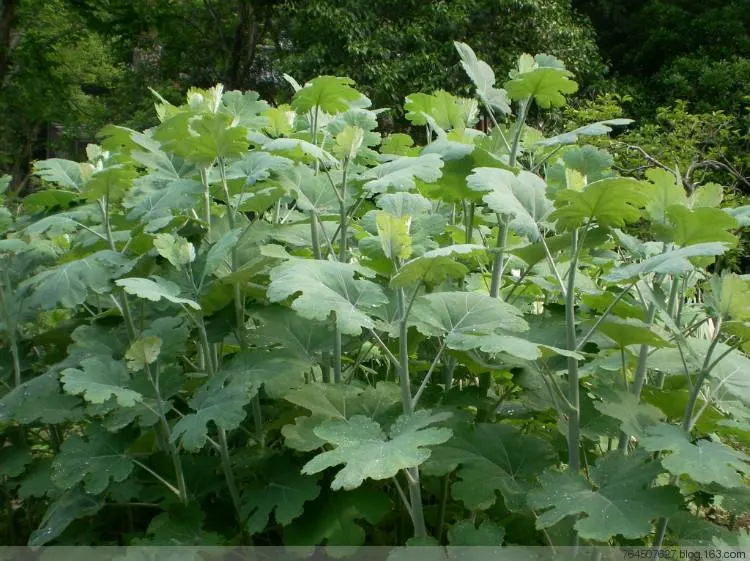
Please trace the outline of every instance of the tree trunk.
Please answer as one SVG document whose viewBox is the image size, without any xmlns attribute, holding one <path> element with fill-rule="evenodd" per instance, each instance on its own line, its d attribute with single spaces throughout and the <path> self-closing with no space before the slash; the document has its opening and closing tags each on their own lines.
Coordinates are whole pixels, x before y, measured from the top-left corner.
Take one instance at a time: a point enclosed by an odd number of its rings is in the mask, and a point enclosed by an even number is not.
<svg viewBox="0 0 750 561">
<path fill-rule="evenodd" d="M 255 59 L 258 44 L 262 39 L 262 31 L 259 25 L 260 15 L 253 5 L 252 0 L 239 0 L 239 21 L 235 33 L 234 41 L 230 57 L 228 75 L 226 80 L 228 89 L 247 89 L 250 81 L 250 70 Z"/>
<path fill-rule="evenodd" d="M 17 11 L 19 6 L 20 0 L 1 0 L 0 6 L 0 87 L 6 83 L 6 78 L 9 71 L 13 37 L 17 21 Z"/>
</svg>

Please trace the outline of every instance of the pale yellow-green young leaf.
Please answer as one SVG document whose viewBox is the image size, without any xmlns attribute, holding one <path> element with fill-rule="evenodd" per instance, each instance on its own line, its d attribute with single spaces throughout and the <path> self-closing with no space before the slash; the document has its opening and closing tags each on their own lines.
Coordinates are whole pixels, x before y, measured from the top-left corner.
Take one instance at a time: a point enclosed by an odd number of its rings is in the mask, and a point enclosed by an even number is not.
<svg viewBox="0 0 750 561">
<path fill-rule="evenodd" d="M 390 259 L 406 259 L 410 257 L 412 250 L 411 239 L 409 233 L 411 221 L 411 217 L 407 215 L 401 217 L 397 217 L 387 212 L 380 211 L 376 213 L 376 224 L 382 248 L 386 256 Z"/>
<path fill-rule="evenodd" d="M 128 369 L 133 372 L 136 372 L 155 362 L 160 354 L 162 342 L 161 338 L 154 336 L 146 336 L 134 342 L 125 354 Z"/>
<path fill-rule="evenodd" d="M 174 267 L 179 268 L 194 261 L 196 256 L 193 244 L 183 237 L 165 233 L 161 233 L 156 236 L 154 240 L 154 245 L 160 255 L 169 261 Z"/>
<path fill-rule="evenodd" d="M 581 192 L 587 184 L 587 178 L 583 174 L 576 170 L 571 168 L 566 168 L 565 172 L 567 188 L 576 191 Z"/>
<path fill-rule="evenodd" d="M 268 108 L 263 114 L 268 120 L 267 124 L 263 129 L 274 137 L 282 136 L 293 131 L 294 121 L 296 114 L 287 103 L 281 106 Z"/>
<path fill-rule="evenodd" d="M 517 71 L 519 73 L 526 73 L 531 71 L 535 69 L 537 65 L 535 60 L 533 56 L 527 53 L 524 53 L 519 57 Z"/>
<path fill-rule="evenodd" d="M 342 131 L 336 136 L 335 143 L 332 151 L 337 158 L 344 160 L 351 160 L 355 158 L 363 143 L 364 137 L 364 131 L 362 128 L 349 125 L 346 125 Z"/>
</svg>

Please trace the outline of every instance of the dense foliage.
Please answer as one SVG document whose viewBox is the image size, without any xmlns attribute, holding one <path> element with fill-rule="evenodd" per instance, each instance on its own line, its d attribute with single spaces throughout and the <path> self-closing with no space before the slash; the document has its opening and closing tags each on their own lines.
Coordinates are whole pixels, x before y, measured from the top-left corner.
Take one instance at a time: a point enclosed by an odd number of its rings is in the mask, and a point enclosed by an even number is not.
<svg viewBox="0 0 750 561">
<path fill-rule="evenodd" d="M 377 111 L 348 78 L 320 76 L 295 89 L 290 105 L 271 107 L 253 92 L 191 89 L 183 105 L 157 102 L 158 126 L 142 131 L 108 125 L 83 162 L 54 158 L 35 163 L 45 188 L 22 199 L 6 193 L 0 212 L 0 358 L 0 440 L 5 543 L 186 545 L 190 544 L 385 545 L 448 543 L 452 545 L 687 544 L 747 547 L 748 534 L 736 528 L 748 509 L 750 414 L 749 360 L 750 280 L 728 272 L 710 272 L 712 262 L 738 244 L 737 231 L 749 222 L 750 208 L 726 206 L 722 185 L 696 181 L 688 191 L 672 172 L 654 166 L 639 179 L 618 174 L 610 154 L 585 142 L 630 123 L 620 117 L 549 136 L 526 124 L 530 112 L 560 109 L 578 86 L 563 63 L 552 55 L 522 56 L 502 79 L 464 43 L 455 44 L 475 95 L 464 99 L 440 90 L 407 95 L 404 114 L 428 139 L 423 147 L 404 134 L 380 135 Z M 481 109 L 494 124 L 487 134 L 475 128 Z"/>
</svg>

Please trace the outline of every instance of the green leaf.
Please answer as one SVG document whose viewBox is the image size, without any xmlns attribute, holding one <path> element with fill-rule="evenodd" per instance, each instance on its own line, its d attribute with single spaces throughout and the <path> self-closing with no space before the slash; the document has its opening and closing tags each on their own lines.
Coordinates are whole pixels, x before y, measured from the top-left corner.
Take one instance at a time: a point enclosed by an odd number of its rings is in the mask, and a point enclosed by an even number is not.
<svg viewBox="0 0 750 561">
<path fill-rule="evenodd" d="M 411 239 L 409 233 L 411 222 L 411 216 L 405 216 L 397 217 L 385 211 L 376 211 L 376 223 L 381 247 L 387 258 L 394 261 L 402 259 L 408 259 L 412 252 Z"/>
<path fill-rule="evenodd" d="M 158 179 L 150 176 L 146 176 L 135 182 L 134 187 L 126 196 L 122 203 L 125 208 L 131 210 L 126 217 L 130 220 L 139 220 L 142 224 L 147 225 L 147 231 L 158 229 L 169 223 L 170 219 L 174 214 L 196 208 L 200 197 L 204 190 L 201 183 L 190 179 Z"/>
<path fill-rule="evenodd" d="M 595 402 L 594 407 L 603 414 L 621 421 L 620 427 L 623 432 L 628 435 L 639 437 L 645 433 L 646 428 L 659 423 L 665 416 L 661 410 L 653 405 L 646 403 L 641 403 L 638 397 L 629 392 L 617 391 L 607 395 L 603 402 Z"/>
<path fill-rule="evenodd" d="M 65 391 L 73 395 L 82 395 L 86 401 L 97 404 L 103 403 L 111 397 L 115 397 L 119 405 L 123 407 L 131 407 L 143 400 L 143 395 L 126 388 L 131 380 L 124 363 L 101 357 L 91 357 L 81 361 L 81 369 L 68 368 L 62 371 L 61 378 Z"/>
<path fill-rule="evenodd" d="M 271 302 L 279 302 L 299 292 L 302 294 L 293 300 L 291 307 L 304 318 L 325 321 L 331 313 L 335 313 L 337 324 L 342 333 L 350 335 L 360 335 L 362 328 L 374 328 L 374 322 L 365 312 L 387 302 L 386 296 L 378 285 L 366 279 L 354 279 L 355 272 L 371 276 L 371 271 L 355 265 L 328 261 L 314 261 L 303 259 L 292 259 L 272 269 L 267 295 Z"/>
<path fill-rule="evenodd" d="M 598 326 L 598 330 L 615 342 L 618 347 L 627 347 L 631 345 L 647 345 L 653 347 L 665 347 L 674 346 L 654 331 L 652 326 L 636 318 L 619 318 L 610 316 Z"/>
<path fill-rule="evenodd" d="M 414 146 L 414 140 L 408 134 L 402 133 L 394 133 L 386 136 L 381 145 L 380 150 L 382 154 L 390 154 L 402 156 L 417 156 L 420 150 Z"/>
<path fill-rule="evenodd" d="M 55 424 L 80 420 L 83 416 L 80 399 L 75 396 L 62 394 L 57 374 L 47 373 L 26 381 L 0 398 L 0 422 L 8 422 L 12 420 L 22 424 L 31 424 L 37 421 L 44 423 Z"/>
<path fill-rule="evenodd" d="M 410 325 L 416 326 L 419 332 L 428 336 L 444 336 L 446 347 L 458 350 L 466 350 L 478 347 L 481 342 L 479 336 L 496 335 L 503 335 L 501 330 L 516 331 L 524 331 L 528 329 L 528 325 L 517 308 L 498 299 L 480 293 L 441 292 L 420 296 L 415 300 L 409 321 Z"/>
<path fill-rule="evenodd" d="M 299 113 L 305 113 L 317 107 L 324 112 L 331 114 L 339 113 L 348 110 L 351 104 L 364 96 L 352 87 L 354 81 L 349 78 L 330 76 L 319 76 L 304 85 L 292 98 L 291 106 Z"/>
<path fill-rule="evenodd" d="M 264 114 L 269 108 L 269 104 L 260 99 L 258 93 L 254 91 L 229 91 L 222 94 L 221 104 L 219 112 L 229 114 L 232 118 L 232 125 L 243 127 L 247 129 L 256 129 L 264 127 L 268 122 Z"/>
<path fill-rule="evenodd" d="M 721 275 L 714 275 L 711 279 L 710 283 L 711 289 L 711 296 L 710 301 L 716 313 L 725 319 L 744 321 L 750 319 L 750 283 L 747 279 L 723 270 Z"/>
<path fill-rule="evenodd" d="M 42 546 L 59 537 L 71 523 L 78 519 L 97 514 L 103 507 L 105 502 L 103 497 L 99 497 L 86 493 L 81 488 L 75 488 L 65 493 L 49 505 L 38 528 L 29 536 L 28 546 Z"/>
<path fill-rule="evenodd" d="M 439 90 L 431 95 L 423 93 L 408 94 L 404 103 L 405 117 L 415 125 L 425 125 L 429 123 L 433 129 L 442 130 L 454 130 L 462 131 L 470 124 L 476 121 L 478 112 L 476 100 L 457 97 L 443 90 Z"/>
<path fill-rule="evenodd" d="M 11 478 L 15 478 L 21 475 L 26 471 L 26 467 L 33 462 L 33 458 L 29 449 L 25 447 L 17 446 L 5 446 L 0 449 L 0 476 Z"/>
<path fill-rule="evenodd" d="M 199 286 L 203 286 L 206 277 L 216 272 L 219 267 L 228 260 L 228 257 L 233 248 L 235 248 L 243 232 L 241 228 L 236 228 L 227 232 L 214 244 L 210 248 L 207 252 L 203 269 L 200 279 Z"/>
<path fill-rule="evenodd" d="M 186 239 L 181 236 L 177 236 L 167 233 L 161 233 L 156 236 L 153 243 L 159 254 L 170 262 L 173 266 L 179 270 L 182 266 L 192 263 L 195 259 L 195 247 Z"/>
<path fill-rule="evenodd" d="M 111 281 L 116 278 L 126 273 L 133 267 L 134 263 L 119 253 L 109 250 L 102 250 L 75 261 L 71 261 L 42 271 L 21 284 L 22 287 L 29 287 L 33 291 L 28 303 L 31 308 L 39 307 L 49 309 L 57 307 L 58 303 L 67 308 L 74 308 L 85 301 L 90 291 L 100 294 L 107 294 L 112 289 Z"/>
<path fill-rule="evenodd" d="M 191 135 L 186 138 L 181 139 L 179 153 L 184 156 L 202 166 L 209 166 L 218 158 L 228 159 L 241 157 L 248 149 L 247 130 L 243 127 L 234 125 L 232 116 L 225 114 L 213 113 L 204 115 L 190 122 Z"/>
<path fill-rule="evenodd" d="M 427 183 L 432 183 L 441 177 L 441 170 L 445 162 L 436 154 L 425 154 L 415 157 L 403 156 L 369 169 L 358 177 L 364 182 L 363 188 L 371 194 L 385 193 L 390 189 L 398 191 L 408 191 L 416 188 L 415 178 Z"/>
<path fill-rule="evenodd" d="M 616 268 L 602 278 L 607 281 L 616 282 L 632 279 L 642 274 L 654 273 L 661 274 L 679 275 L 695 268 L 688 258 L 721 255 L 729 249 L 726 244 L 718 242 L 691 245 L 687 247 L 668 251 L 641 261 Z"/>
<path fill-rule="evenodd" d="M 263 129 L 265 132 L 274 137 L 282 136 L 293 132 L 294 119 L 296 115 L 289 104 L 283 104 L 277 107 L 271 107 L 263 114 L 266 119 L 266 123 Z"/>
<path fill-rule="evenodd" d="M 639 539 L 652 533 L 652 520 L 661 517 L 668 517 L 677 511 L 683 501 L 676 487 L 651 487 L 652 482 L 662 471 L 658 462 L 644 459 L 644 454 L 623 455 L 619 452 L 612 452 L 596 462 L 589 472 L 590 478 L 597 490 L 579 474 L 568 471 L 563 473 L 547 472 L 542 476 L 542 487 L 529 492 L 529 507 L 536 509 L 546 509 L 537 517 L 536 528 L 541 529 L 553 526 L 567 516 L 586 514 L 575 523 L 574 528 L 582 539 L 605 542 L 618 534 L 627 539 Z"/>
<path fill-rule="evenodd" d="M 427 427 L 451 417 L 449 413 L 432 414 L 429 410 L 419 410 L 411 415 L 399 417 L 390 430 L 388 439 L 378 423 L 359 414 L 348 419 L 328 419 L 314 430 L 315 435 L 336 447 L 332 450 L 321 453 L 308 462 L 302 469 L 303 474 L 314 474 L 341 464 L 346 464 L 336 475 L 331 484 L 332 490 L 350 490 L 361 486 L 365 479 L 383 480 L 396 476 L 400 470 L 420 466 L 430 455 L 430 450 L 425 447 L 444 443 L 451 437 L 451 431 L 446 428 Z"/>
<path fill-rule="evenodd" d="M 486 192 L 482 199 L 494 212 L 512 217 L 509 226 L 515 233 L 528 237 L 530 241 L 537 241 L 541 238 L 540 224 L 549 216 L 553 209 L 553 205 L 546 197 L 546 183 L 537 175 L 523 170 L 517 175 L 506 170 L 491 168 L 476 168 L 466 180 L 471 189 L 478 191 Z"/>
<path fill-rule="evenodd" d="M 284 396 L 284 399 L 308 410 L 314 415 L 328 419 L 339 419 L 344 420 L 357 413 L 356 398 L 364 391 L 359 387 L 350 385 L 306 384 L 301 388 Z"/>
<path fill-rule="evenodd" d="M 134 551 L 148 551 L 150 547 L 155 551 L 160 551 L 158 557 L 165 560 L 176 561 L 181 558 L 191 559 L 190 554 L 186 556 L 184 550 L 178 549 L 186 546 L 199 547 L 219 546 L 225 543 L 225 538 L 221 535 L 214 532 L 209 532 L 204 529 L 206 515 L 197 503 L 192 503 L 186 506 L 181 504 L 171 505 L 168 511 L 156 515 L 149 523 L 145 539 L 136 539 L 132 541 Z M 156 550 L 155 546 L 166 546 Z"/>
<path fill-rule="evenodd" d="M 713 183 L 706 183 L 706 184 L 698 186 L 689 197 L 687 202 L 687 206 L 692 209 L 703 207 L 718 207 L 722 204 L 724 188 L 720 185 Z"/>
<path fill-rule="evenodd" d="M 280 348 L 269 351 L 259 350 L 251 350 L 238 353 L 224 369 L 235 379 L 235 383 L 248 384 L 264 388 L 266 394 L 273 399 L 280 399 L 291 391 L 305 385 L 305 374 L 310 372 L 313 361 L 292 356 L 286 349 Z"/>
<path fill-rule="evenodd" d="M 158 358 L 161 352 L 162 343 L 162 339 L 156 336 L 146 336 L 139 339 L 133 343 L 125 354 L 128 369 L 133 372 L 136 372 L 155 362 Z"/>
<path fill-rule="evenodd" d="M 617 118 L 588 124 L 573 130 L 548 138 L 540 140 L 534 143 L 534 147 L 549 147 L 561 145 L 572 144 L 578 142 L 579 136 L 599 136 L 607 134 L 612 131 L 611 126 L 624 126 L 633 123 L 632 119 Z"/>
<path fill-rule="evenodd" d="M 641 216 L 640 208 L 647 203 L 647 197 L 641 182 L 631 178 L 616 177 L 604 179 L 588 184 L 582 192 L 570 190 L 563 190 L 558 192 L 555 204 L 557 208 L 550 216 L 550 220 L 557 220 L 559 226 L 569 230 L 594 221 L 605 227 L 621 227 L 628 223 L 636 222 Z"/>
<path fill-rule="evenodd" d="M 243 516 L 247 517 L 246 528 L 250 534 L 261 533 L 265 528 L 273 511 L 275 522 L 286 527 L 294 520 L 304 514 L 304 504 L 315 499 L 320 495 L 320 488 L 317 482 L 317 478 L 301 475 L 297 467 L 286 462 L 275 462 L 275 466 L 269 482 L 258 485 L 253 485 L 242 497 Z"/>
<path fill-rule="evenodd" d="M 38 161 L 34 163 L 34 173 L 46 181 L 77 192 L 80 192 L 85 181 L 83 168 L 83 164 L 64 159 L 54 158 Z M 90 169 L 86 170 L 90 173 Z"/>
<path fill-rule="evenodd" d="M 682 247 L 711 242 L 724 242 L 731 246 L 737 245 L 737 237 L 727 231 L 737 227 L 737 221 L 731 216 L 720 209 L 704 207 L 691 210 L 683 206 L 672 206 L 667 209 L 667 214 L 670 225 L 670 234 L 675 243 Z"/>
<path fill-rule="evenodd" d="M 446 443 L 434 448 L 432 455 L 422 469 L 426 475 L 445 475 L 457 469 L 458 480 L 452 486 L 452 496 L 463 503 L 469 510 L 487 510 L 496 502 L 496 492 L 502 493 L 507 508 L 515 513 L 525 509 L 525 496 L 543 470 L 555 460 L 555 454 L 549 443 L 535 436 L 523 434 L 516 428 L 508 425 L 480 423 L 473 427 L 467 427 L 457 430 L 453 438 Z"/>
<path fill-rule="evenodd" d="M 495 76 L 493 71 L 487 63 L 477 58 L 476 55 L 469 45 L 460 42 L 454 41 L 454 45 L 458 52 L 461 58 L 461 65 L 476 87 L 478 96 L 485 104 L 498 110 L 504 114 L 510 114 L 511 110 L 510 103 L 506 90 L 495 88 Z"/>
<path fill-rule="evenodd" d="M 568 71 L 546 67 L 542 67 L 518 74 L 504 85 L 511 99 L 518 101 L 532 96 L 541 108 L 560 107 L 565 106 L 566 100 L 563 94 L 572 94 L 578 90 L 578 84 L 569 78 L 574 75 Z"/>
<path fill-rule="evenodd" d="M 700 440 L 693 444 L 681 427 L 664 423 L 646 428 L 646 435 L 640 439 L 640 444 L 644 449 L 652 452 L 669 450 L 670 454 L 662 458 L 662 465 L 674 475 L 686 474 L 699 484 L 716 483 L 728 489 L 744 486 L 744 481 L 739 472 L 746 475 L 750 474 L 750 457 L 719 442 Z"/>
<path fill-rule="evenodd" d="M 613 156 L 606 151 L 590 145 L 571 147 L 564 151 L 563 156 L 563 160 L 567 169 L 571 169 L 580 173 L 589 183 L 604 178 L 614 162 Z"/>
<path fill-rule="evenodd" d="M 391 279 L 390 286 L 394 288 L 408 287 L 423 281 L 427 286 L 435 286 L 439 285 L 448 279 L 459 279 L 465 276 L 469 271 L 468 267 L 458 262 L 454 256 L 467 260 L 479 258 L 485 256 L 486 250 L 484 246 L 468 244 L 458 244 L 432 250 L 404 264 Z"/>
<path fill-rule="evenodd" d="M 346 161 L 354 159 L 362 146 L 364 139 L 364 130 L 359 127 L 353 127 L 347 124 L 342 131 L 335 138 L 335 143 L 332 149 L 333 154 L 340 159 Z"/>
<path fill-rule="evenodd" d="M 307 360 L 311 363 L 316 362 L 318 353 L 328 348 L 330 343 L 331 333 L 321 329 L 319 323 L 302 317 L 290 309 L 279 306 L 271 306 L 254 314 L 261 320 L 261 327 L 251 334 L 252 340 L 261 345 L 278 345 L 287 354 Z"/>
<path fill-rule="evenodd" d="M 57 207 L 65 208 L 69 206 L 80 198 L 80 194 L 75 192 L 57 189 L 55 190 L 37 191 L 28 195 L 23 198 L 23 208 L 32 213 Z"/>
<path fill-rule="evenodd" d="M 128 165 L 111 165 L 91 175 L 84 185 L 82 191 L 85 198 L 90 201 L 101 199 L 106 197 L 108 201 L 120 201 L 125 193 L 130 189 L 134 180 L 138 175 L 137 171 L 132 167 Z"/>
<path fill-rule="evenodd" d="M 285 446 L 293 450 L 304 452 L 310 452 L 316 450 L 325 446 L 326 441 L 317 437 L 313 430 L 324 421 L 327 417 L 313 415 L 307 416 L 295 417 L 295 424 L 288 424 L 282 427 L 281 433 L 284 437 L 284 442 Z"/>
<path fill-rule="evenodd" d="M 684 206 L 687 202 L 687 198 L 683 186 L 677 184 L 674 174 L 670 173 L 665 170 L 657 168 L 653 168 L 646 171 L 646 176 L 651 185 L 648 185 L 648 192 L 649 200 L 646 206 L 646 210 L 651 220 L 656 223 L 666 225 L 668 221 L 667 209 L 675 205 Z"/>
<path fill-rule="evenodd" d="M 154 275 L 155 280 L 133 277 L 115 281 L 117 285 L 121 287 L 128 293 L 144 299 L 156 302 L 162 299 L 178 304 L 188 306 L 195 310 L 201 310 L 200 305 L 192 300 L 178 297 L 180 290 L 178 285 L 158 276 Z"/>
<path fill-rule="evenodd" d="M 208 425 L 212 423 L 227 432 L 238 428 L 246 416 L 245 407 L 258 392 L 259 385 L 247 377 L 242 375 L 235 370 L 227 369 L 217 373 L 202 386 L 190 401 L 190 406 L 195 412 L 184 416 L 173 426 L 171 438 L 173 442 L 181 441 L 182 447 L 189 451 L 198 451 L 206 444 L 208 437 Z"/>
<path fill-rule="evenodd" d="M 68 437 L 61 445 L 60 452 L 55 458 L 53 465 L 54 470 L 52 478 L 56 485 L 67 490 L 82 482 L 87 492 L 98 494 L 104 493 L 111 481 L 120 482 L 126 479 L 133 470 L 134 465 L 122 450 L 130 443 L 128 436 L 123 434 L 111 434 L 98 427 L 92 425 L 86 433 L 86 439 L 76 435 Z"/>
<path fill-rule="evenodd" d="M 449 543 L 453 546 L 501 546 L 505 537 L 505 529 L 487 520 L 481 523 L 479 527 L 475 527 L 474 521 L 469 520 L 464 520 L 456 523 L 447 533 Z M 461 555 L 458 559 L 465 559 L 465 555 Z M 465 550 L 459 549 L 462 554 Z"/>
<path fill-rule="evenodd" d="M 338 161 L 333 155 L 319 147 L 311 143 L 301 139 L 291 138 L 278 138 L 263 143 L 263 147 L 266 151 L 273 152 L 280 152 L 285 154 L 291 159 L 303 161 L 316 160 L 322 164 L 329 167 L 337 165 Z"/>
<path fill-rule="evenodd" d="M 356 522 L 363 519 L 371 524 L 377 524 L 392 512 L 393 506 L 387 495 L 378 490 L 370 489 L 358 489 L 354 491 L 330 493 L 323 496 L 317 501 L 307 506 L 304 515 L 296 520 L 284 530 L 284 543 L 288 546 L 309 546 L 313 544 L 325 544 L 329 546 L 356 546 L 365 544 L 366 531 Z"/>
</svg>

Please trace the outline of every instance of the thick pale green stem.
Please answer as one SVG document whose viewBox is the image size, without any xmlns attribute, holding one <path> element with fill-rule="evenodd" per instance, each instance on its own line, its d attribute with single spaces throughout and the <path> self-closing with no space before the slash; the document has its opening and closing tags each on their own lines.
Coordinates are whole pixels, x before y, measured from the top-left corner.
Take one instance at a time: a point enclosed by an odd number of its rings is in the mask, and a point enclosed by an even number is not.
<svg viewBox="0 0 750 561">
<path fill-rule="evenodd" d="M 516 127 L 513 138 L 509 158 L 509 165 L 512 167 L 516 165 L 518 150 L 519 145 L 528 112 L 531 102 L 531 97 L 521 102 L 520 111 L 517 118 Z"/>
<path fill-rule="evenodd" d="M 396 293 L 400 321 L 399 326 L 399 376 L 402 398 L 403 414 L 408 415 L 413 414 L 413 404 L 410 385 L 409 370 L 408 337 L 408 314 L 405 301 L 405 289 L 399 288 Z M 427 533 L 425 524 L 421 493 L 420 477 L 418 468 L 411 468 L 406 470 L 414 528 L 415 537 L 425 537 Z"/>
<path fill-rule="evenodd" d="M 172 439 L 171 429 L 167 420 L 160 391 L 158 372 L 156 377 L 153 376 L 150 365 L 146 364 L 146 372 L 154 390 L 156 399 L 160 425 L 164 434 L 168 451 L 173 463 L 173 467 L 177 481 L 177 486 L 180 500 L 184 505 L 188 505 L 188 493 L 181 458 L 177 449 Z"/>
<path fill-rule="evenodd" d="M 201 169 L 200 173 L 201 181 L 203 185 L 204 209 L 204 220 L 206 224 L 207 233 L 210 237 L 211 229 L 211 201 L 210 188 L 208 180 L 208 169 Z"/>
<path fill-rule="evenodd" d="M 474 203 L 470 203 L 464 202 L 465 242 L 467 244 L 471 244 L 473 235 L 473 225 L 474 221 L 475 205 Z"/>
<path fill-rule="evenodd" d="M 235 320 L 238 342 L 243 350 L 247 350 L 247 344 L 244 336 L 245 324 L 245 311 L 244 300 L 239 282 L 233 285 L 233 301 L 235 313 Z M 236 226 L 235 208 L 231 204 L 231 200 L 226 175 L 226 170 L 223 158 L 218 158 L 218 164 L 222 185 L 225 202 L 227 209 L 227 216 L 230 228 L 234 230 Z M 260 396 L 256 393 L 251 400 L 251 407 L 255 430 L 257 438 L 262 445 L 263 442 L 263 419 L 260 401 Z M 234 273 L 238 266 L 238 257 L 236 243 L 232 248 L 231 253 L 231 269 Z"/>
<path fill-rule="evenodd" d="M 638 360 L 632 392 L 639 401 L 641 394 L 646 379 L 647 370 L 647 364 L 649 353 L 649 346 L 644 344 L 640 346 Z M 624 433 L 620 435 L 618 447 L 623 453 L 627 453 L 629 440 L 630 435 Z M 645 323 L 650 325 L 653 321 L 657 310 L 655 304 L 651 304 L 647 310 L 645 319 Z"/>
<path fill-rule="evenodd" d="M 340 233 L 339 256 L 339 261 L 344 262 L 348 262 L 347 252 L 348 220 L 348 214 L 346 206 L 346 193 L 348 161 L 344 163 L 342 178 L 342 186 L 339 198 L 340 208 Z"/>
<path fill-rule="evenodd" d="M 680 283 L 678 277 L 673 276 L 671 286 L 669 298 L 667 306 L 667 314 L 674 319 L 676 325 L 680 325 L 678 319 L 674 317 L 675 309 L 677 306 L 677 302 L 679 295 L 679 289 Z M 656 383 L 659 388 L 662 389 L 667 375 L 663 372 L 659 372 Z"/>
<path fill-rule="evenodd" d="M 241 510 L 241 502 L 238 488 L 231 464 L 229 449 L 225 430 L 219 427 L 218 432 L 222 467 L 235 511 L 238 522 L 242 523 Z M 197 323 L 200 338 L 200 342 L 204 353 L 207 357 L 206 363 L 208 376 L 213 377 L 216 373 L 216 364 L 212 358 L 213 354 L 207 335 L 203 318 L 199 316 Z"/>
<path fill-rule="evenodd" d="M 684 431 L 689 434 L 693 427 L 693 412 L 702 386 L 715 363 L 710 362 L 718 342 L 721 333 L 722 321 L 720 317 L 717 321 L 715 332 L 706 354 L 702 367 L 697 376 L 686 406 L 683 413 L 683 417 L 681 425 Z M 662 546 L 669 520 L 668 518 L 661 518 L 657 524 L 654 547 L 659 548 Z M 680 477 L 675 475 L 670 478 L 670 485 L 675 485 Z"/>
<path fill-rule="evenodd" d="M 334 364 L 333 362 L 334 370 L 334 383 L 341 383 L 342 379 L 342 335 L 337 323 L 334 326 Z"/>
<path fill-rule="evenodd" d="M 502 278 L 504 267 L 504 249 L 507 242 L 508 230 L 508 224 L 506 220 L 498 214 L 499 229 L 496 244 L 496 255 L 493 265 L 490 290 L 490 296 L 494 298 L 499 297 L 500 290 L 502 283 Z"/>
<path fill-rule="evenodd" d="M 568 442 L 570 470 L 576 473 L 580 472 L 580 415 L 579 392 L 578 362 L 576 358 L 570 356 L 567 360 L 568 372 L 568 400 L 572 407 L 568 415 Z M 575 281 L 578 251 L 578 230 L 572 233 L 572 246 L 574 250 L 568 273 L 566 299 L 565 303 L 566 333 L 567 346 L 569 350 L 575 350 L 577 346 L 576 341 L 575 312 Z"/>
</svg>

